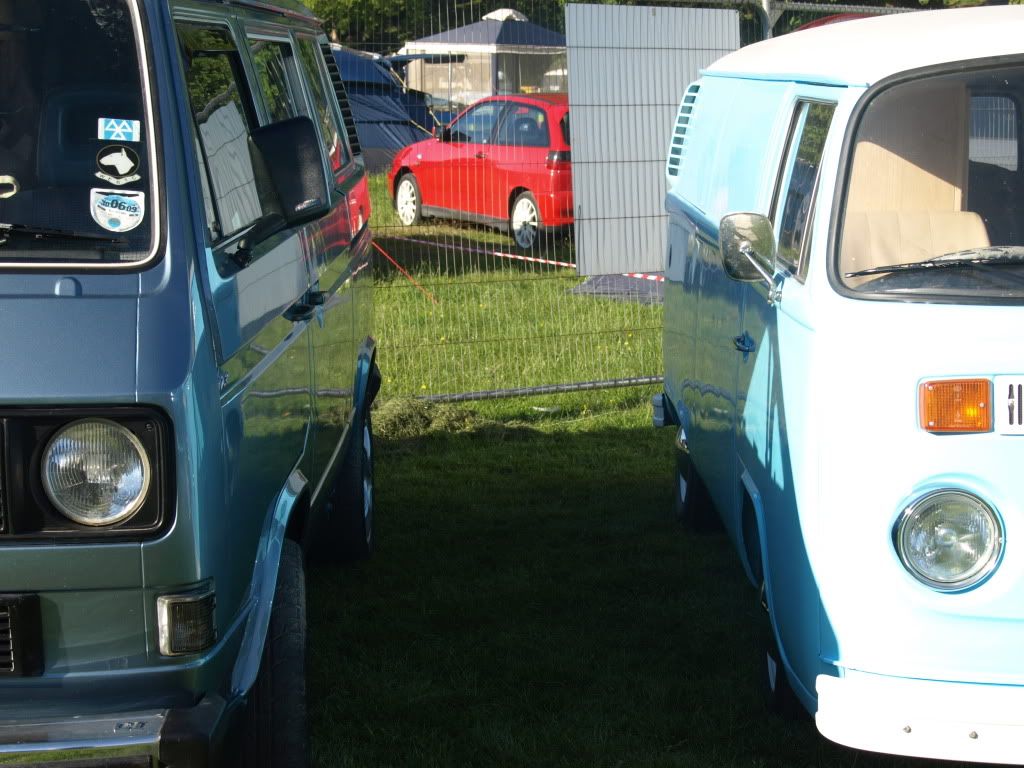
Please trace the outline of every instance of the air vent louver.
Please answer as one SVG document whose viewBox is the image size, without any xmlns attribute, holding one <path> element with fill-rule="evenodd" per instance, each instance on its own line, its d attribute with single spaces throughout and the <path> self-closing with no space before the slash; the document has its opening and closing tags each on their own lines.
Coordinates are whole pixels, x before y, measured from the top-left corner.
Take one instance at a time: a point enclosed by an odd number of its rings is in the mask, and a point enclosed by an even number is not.
<svg viewBox="0 0 1024 768">
<path fill-rule="evenodd" d="M 362 154 L 349 101 L 339 68 L 329 45 L 320 45 L 323 54 L 332 85 L 336 94 L 341 109 L 350 148 L 354 157 Z"/>
<path fill-rule="evenodd" d="M 0 595 L 0 679 L 7 677 L 39 676 L 42 672 L 43 666 L 40 603 L 37 595 Z"/>
<path fill-rule="evenodd" d="M 13 674 L 15 670 L 15 663 L 12 631 L 11 610 L 9 606 L 0 604 L 0 673 Z"/>
<path fill-rule="evenodd" d="M 693 83 L 688 88 L 684 95 L 673 131 L 666 168 L 666 175 L 670 178 L 677 177 L 682 160 L 685 156 L 685 141 L 688 128 L 692 121 L 695 104 L 700 87 L 699 83 Z"/>
</svg>

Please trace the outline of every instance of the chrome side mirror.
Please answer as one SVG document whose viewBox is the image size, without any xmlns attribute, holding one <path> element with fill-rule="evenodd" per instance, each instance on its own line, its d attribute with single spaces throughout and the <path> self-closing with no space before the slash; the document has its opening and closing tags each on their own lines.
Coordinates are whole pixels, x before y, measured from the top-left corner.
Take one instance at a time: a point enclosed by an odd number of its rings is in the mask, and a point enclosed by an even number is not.
<svg viewBox="0 0 1024 768">
<path fill-rule="evenodd" d="M 724 268 L 729 277 L 737 281 L 748 282 L 763 280 L 770 286 L 774 283 L 773 277 L 775 266 L 776 246 L 773 227 L 769 219 L 763 215 L 751 213 L 733 213 L 722 218 L 719 230 L 720 247 Z"/>
</svg>

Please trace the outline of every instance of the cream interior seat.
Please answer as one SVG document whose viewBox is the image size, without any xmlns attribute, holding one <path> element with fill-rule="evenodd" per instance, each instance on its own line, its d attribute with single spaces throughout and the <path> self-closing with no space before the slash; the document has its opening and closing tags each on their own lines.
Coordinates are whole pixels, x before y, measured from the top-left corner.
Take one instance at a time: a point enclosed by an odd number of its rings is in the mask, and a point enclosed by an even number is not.
<svg viewBox="0 0 1024 768">
<path fill-rule="evenodd" d="M 986 247 L 990 245 L 989 235 L 981 216 L 971 211 L 891 211 L 857 211 L 847 213 L 843 229 L 841 260 L 841 272 L 846 274 L 874 267 L 922 261 L 944 254 L 972 248 Z"/>
</svg>

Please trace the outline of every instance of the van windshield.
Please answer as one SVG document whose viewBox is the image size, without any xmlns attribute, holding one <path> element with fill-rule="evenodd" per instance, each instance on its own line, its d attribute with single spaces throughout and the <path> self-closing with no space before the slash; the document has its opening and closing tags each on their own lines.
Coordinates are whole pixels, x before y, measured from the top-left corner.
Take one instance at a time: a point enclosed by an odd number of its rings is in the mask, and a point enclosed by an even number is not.
<svg viewBox="0 0 1024 768">
<path fill-rule="evenodd" d="M 1024 298 L 1024 159 L 1021 152 L 1021 105 L 1024 100 L 1024 66 L 1016 65 L 921 79 L 889 88 L 874 98 L 865 110 L 857 130 L 846 196 L 839 251 L 839 274 L 846 287 L 861 293 L 976 300 Z"/>
<path fill-rule="evenodd" d="M 152 232 L 152 172 L 147 151 L 153 139 L 145 110 L 133 16 L 128 0 L 0 0 L 0 263 L 84 262 L 114 266 L 147 258 Z"/>
</svg>

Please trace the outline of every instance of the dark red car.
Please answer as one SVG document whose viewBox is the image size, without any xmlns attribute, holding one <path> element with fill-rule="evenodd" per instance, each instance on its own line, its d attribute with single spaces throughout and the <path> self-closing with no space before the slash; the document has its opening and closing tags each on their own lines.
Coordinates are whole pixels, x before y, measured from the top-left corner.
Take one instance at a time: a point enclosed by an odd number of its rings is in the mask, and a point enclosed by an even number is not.
<svg viewBox="0 0 1024 768">
<path fill-rule="evenodd" d="M 473 104 L 434 137 L 405 147 L 394 159 L 388 180 L 398 216 L 403 226 L 412 226 L 427 216 L 464 219 L 508 230 L 521 248 L 531 248 L 537 242 L 540 231 L 566 227 L 573 222 L 568 100 L 565 93 L 489 97 Z"/>
</svg>

